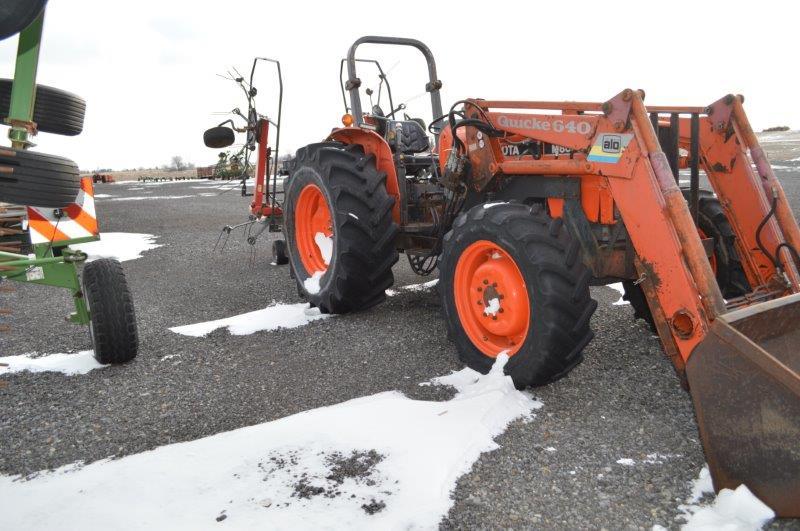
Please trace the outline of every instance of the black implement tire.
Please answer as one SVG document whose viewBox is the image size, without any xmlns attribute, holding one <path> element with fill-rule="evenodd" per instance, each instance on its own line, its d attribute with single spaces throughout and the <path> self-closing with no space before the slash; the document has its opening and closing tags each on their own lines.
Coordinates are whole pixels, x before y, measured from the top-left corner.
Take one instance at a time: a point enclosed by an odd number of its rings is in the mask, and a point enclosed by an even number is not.
<svg viewBox="0 0 800 531">
<path fill-rule="evenodd" d="M 228 147 L 234 143 L 235 139 L 234 131 L 231 128 L 219 126 L 221 127 L 214 127 L 206 130 L 203 135 L 204 143 L 207 147 L 216 149 Z"/>
<path fill-rule="evenodd" d="M 80 189 L 80 178 L 78 166 L 72 161 L 63 157 L 36 152 L 0 147 L 0 202 L 5 202 L 22 205 L 55 208 L 63 207 L 74 201 Z"/>
<path fill-rule="evenodd" d="M 325 313 L 345 313 L 367 309 L 385 300 L 385 290 L 393 284 L 392 266 L 399 260 L 395 242 L 399 229 L 392 217 L 394 198 L 388 195 L 386 188 L 386 173 L 377 171 L 374 156 L 365 154 L 360 146 L 326 142 L 310 145 L 298 150 L 295 168 L 285 184 L 285 234 L 290 259 L 300 290 L 311 304 Z M 329 264 L 319 280 L 320 288 L 318 292 L 309 292 L 304 282 L 316 272 L 307 270 L 300 255 L 297 240 L 297 206 L 302 190 L 312 185 L 320 190 L 330 214 L 333 244 Z"/>
<path fill-rule="evenodd" d="M 706 236 L 714 239 L 714 256 L 716 263 L 716 279 L 724 298 L 728 299 L 747 294 L 751 289 L 735 246 L 736 237 L 719 201 L 711 191 L 701 190 L 699 194 L 699 210 L 698 227 Z M 634 317 L 645 321 L 653 333 L 656 333 L 656 328 L 645 296 L 640 287 L 626 280 L 623 284 L 625 292 L 622 298 L 630 303 L 634 311 Z M 690 192 L 684 188 L 683 192 L 688 202 Z"/>
<path fill-rule="evenodd" d="M 522 280 L 529 319 L 527 326 L 520 336 L 523 340 L 514 343 L 519 349 L 509 358 L 504 372 L 511 376 L 516 387 L 538 386 L 550 383 L 564 376 L 583 359 L 583 350 L 593 337 L 589 322 L 598 304 L 589 295 L 590 272 L 581 262 L 578 242 L 570 237 L 560 218 L 550 218 L 538 204 L 530 207 L 521 204 L 509 203 L 486 208 L 482 205 L 476 206 L 457 218 L 451 231 L 446 234 L 440 268 L 440 292 L 448 334 L 455 343 L 460 357 L 468 366 L 482 373 L 488 373 L 496 358 L 482 352 L 470 338 L 459 312 L 457 298 L 463 301 L 461 309 L 471 308 L 472 296 L 479 296 L 478 314 L 488 308 L 483 294 L 495 286 L 500 300 L 503 290 L 513 299 L 510 287 L 504 285 L 505 280 L 501 277 L 498 285 L 491 281 L 486 289 L 472 293 L 471 282 L 479 277 L 463 273 L 470 268 L 457 269 L 460 261 L 468 262 L 473 245 L 489 241 L 506 255 L 497 257 L 493 251 L 490 258 L 480 258 L 488 264 L 494 259 L 512 260 Z M 510 310 L 503 315 L 514 321 L 514 306 L 509 302 Z M 457 280 L 456 274 L 462 275 L 463 280 Z M 462 291 L 465 284 L 469 293 Z M 503 312 L 502 304 L 496 311 Z"/>
<path fill-rule="evenodd" d="M 33 121 L 37 124 L 38 131 L 68 136 L 74 136 L 80 134 L 83 128 L 86 106 L 86 102 L 78 96 L 69 92 L 43 85 L 37 85 L 33 117 Z M 10 108 L 10 102 L 12 79 L 0 79 L 0 113 L 3 119 L 7 118 Z"/>
<path fill-rule="evenodd" d="M 121 264 L 115 259 L 99 259 L 85 264 L 82 274 L 82 290 L 90 312 L 90 332 L 94 349 L 94 356 L 98 362 L 105 364 L 116 364 L 128 362 L 136 356 L 138 349 L 138 333 L 133 302 Z"/>
<path fill-rule="evenodd" d="M 21 31 L 30 25 L 37 16 L 42 12 L 47 0 L 4 0 L 0 5 L 0 40 L 7 38 Z"/>
<path fill-rule="evenodd" d="M 273 241 L 272 246 L 272 257 L 274 265 L 285 265 L 289 263 L 289 259 L 287 253 L 286 241 L 278 239 Z"/>
</svg>

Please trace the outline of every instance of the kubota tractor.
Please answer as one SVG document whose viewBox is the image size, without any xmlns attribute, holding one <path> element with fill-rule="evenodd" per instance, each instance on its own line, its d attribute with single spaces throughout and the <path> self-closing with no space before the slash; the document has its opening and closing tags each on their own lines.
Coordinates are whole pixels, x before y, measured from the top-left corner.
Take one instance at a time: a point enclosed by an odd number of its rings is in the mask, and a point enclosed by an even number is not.
<svg viewBox="0 0 800 531">
<path fill-rule="evenodd" d="M 729 95 L 705 107 L 644 107 L 644 92 L 626 89 L 604 103 L 460 100 L 443 113 L 432 52 L 421 42 L 405 38 L 363 37 L 353 44 L 346 58 L 349 99 L 342 127 L 333 130 L 324 141 L 301 148 L 285 185 L 285 234 L 292 271 L 303 294 L 324 312 L 339 313 L 363 310 L 383 301 L 400 251 L 407 255 L 414 271 L 425 275 L 438 266 L 444 318 L 461 357 L 468 366 L 485 373 L 501 352 L 511 356 L 505 368 L 518 387 L 542 385 L 561 378 L 581 361 L 583 350 L 593 337 L 589 321 L 596 307 L 588 286 L 623 281 L 634 310 L 657 330 L 665 350 L 693 397 L 699 429 L 716 488 L 746 485 L 781 516 L 800 516 L 800 325 L 800 230 L 779 184 L 749 124 L 739 96 Z M 421 51 L 427 62 L 434 124 L 397 115 L 403 108 L 362 110 L 356 51 L 364 43 L 410 46 Z M 714 192 L 699 190 L 701 169 Z M 685 191 L 678 185 L 681 168 L 689 175 Z"/>
</svg>

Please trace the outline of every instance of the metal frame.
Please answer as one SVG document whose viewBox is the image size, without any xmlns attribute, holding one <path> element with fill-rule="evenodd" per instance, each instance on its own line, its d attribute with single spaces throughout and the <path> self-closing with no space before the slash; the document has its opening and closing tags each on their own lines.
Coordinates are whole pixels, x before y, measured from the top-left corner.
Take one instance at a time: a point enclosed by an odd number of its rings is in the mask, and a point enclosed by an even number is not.
<svg viewBox="0 0 800 531">
<path fill-rule="evenodd" d="M 424 88 L 431 94 L 431 102 L 434 119 L 443 115 L 440 93 L 442 82 L 438 79 L 433 55 L 429 48 L 419 40 L 407 38 L 376 36 L 364 36 L 355 41 L 348 51 L 347 56 L 348 81 L 345 86 L 350 95 L 350 106 L 357 125 L 363 125 L 363 114 L 359 91 L 361 80 L 357 77 L 355 52 L 361 44 L 381 44 L 407 46 L 413 47 L 419 50 L 425 58 L 428 66 L 429 81 Z"/>
</svg>

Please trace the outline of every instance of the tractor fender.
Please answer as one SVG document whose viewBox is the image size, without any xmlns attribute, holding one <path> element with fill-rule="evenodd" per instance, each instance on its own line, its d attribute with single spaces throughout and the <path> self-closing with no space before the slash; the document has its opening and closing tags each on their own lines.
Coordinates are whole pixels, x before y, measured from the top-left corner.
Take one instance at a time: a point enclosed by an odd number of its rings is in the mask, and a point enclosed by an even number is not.
<svg viewBox="0 0 800 531">
<path fill-rule="evenodd" d="M 333 130 L 327 139 L 344 143 L 360 145 L 366 154 L 374 155 L 377 171 L 386 173 L 386 185 L 387 193 L 396 200 L 392 210 L 392 218 L 395 223 L 401 224 L 401 198 L 397 174 L 391 150 L 388 144 L 382 136 L 373 131 L 354 127 L 346 127 Z"/>
</svg>

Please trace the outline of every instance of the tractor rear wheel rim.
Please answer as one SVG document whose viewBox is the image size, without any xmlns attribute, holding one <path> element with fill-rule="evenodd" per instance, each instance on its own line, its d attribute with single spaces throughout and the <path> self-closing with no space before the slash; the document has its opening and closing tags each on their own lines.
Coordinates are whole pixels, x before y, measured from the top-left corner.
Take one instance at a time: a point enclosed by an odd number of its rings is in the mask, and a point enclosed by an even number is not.
<svg viewBox="0 0 800 531">
<path fill-rule="evenodd" d="M 333 226 L 331 214 L 325 197 L 320 188 L 313 184 L 308 184 L 302 190 L 297 201 L 295 211 L 295 239 L 301 261 L 309 276 L 317 272 L 323 272 L 327 270 L 331 258 L 330 253 L 330 245 L 326 254 L 320 244 L 324 243 L 326 239 L 330 242 L 333 235 Z"/>
<path fill-rule="evenodd" d="M 495 357 L 504 352 L 510 356 L 518 352 L 528 335 L 531 315 L 530 301 L 525 280 L 517 264 L 507 251 L 495 243 L 485 240 L 479 240 L 469 245 L 460 255 L 455 269 L 454 288 L 454 298 L 461 325 L 471 342 L 486 356 Z"/>
</svg>

